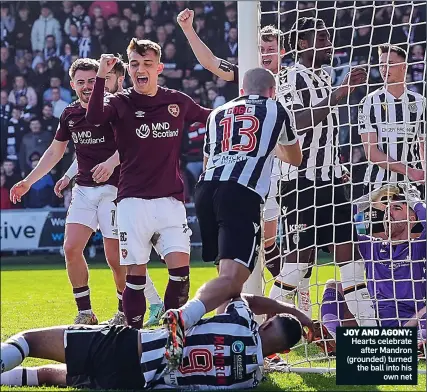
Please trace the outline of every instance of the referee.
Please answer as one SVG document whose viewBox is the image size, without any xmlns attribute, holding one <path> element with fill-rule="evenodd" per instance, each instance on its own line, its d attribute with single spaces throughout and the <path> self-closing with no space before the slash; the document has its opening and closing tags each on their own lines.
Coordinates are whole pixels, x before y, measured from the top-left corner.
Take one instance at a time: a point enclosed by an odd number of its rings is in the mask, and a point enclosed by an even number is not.
<svg viewBox="0 0 427 392">
<path fill-rule="evenodd" d="M 369 164 L 365 176 L 365 194 L 385 184 L 396 184 L 400 182 L 412 182 L 423 194 L 425 187 L 425 158 L 424 154 L 425 132 L 425 119 L 426 99 L 421 95 L 408 89 L 405 84 L 407 68 L 406 60 L 407 56 L 406 51 L 397 46 L 381 45 L 378 50 L 380 63 L 380 72 L 384 81 L 384 85 L 364 98 L 361 102 L 359 110 L 359 130 Z M 365 221 L 371 222 L 372 235 L 385 238 L 383 222 L 384 214 L 382 210 L 373 208 L 365 213 Z M 415 231 L 421 227 L 416 225 Z"/>
<path fill-rule="evenodd" d="M 356 67 L 346 76 L 341 86 L 332 92 L 330 76 L 322 69 L 322 65 L 331 64 L 332 58 L 332 47 L 330 36 L 323 20 L 304 17 L 297 20 L 293 27 L 289 36 L 289 45 L 295 53 L 296 61 L 295 66 L 286 70 L 280 93 L 294 113 L 296 126 L 303 153 L 303 161 L 299 168 L 289 166 L 282 171 L 283 179 L 281 183 L 281 206 L 286 215 L 285 230 L 288 238 L 289 252 L 281 272 L 275 279 L 274 288 L 286 298 L 292 299 L 309 266 L 310 260 L 317 249 L 327 247 L 339 267 L 346 301 L 349 305 L 350 310 L 361 326 L 375 325 L 374 313 L 365 282 L 363 266 L 359 252 L 352 242 L 355 234 L 352 223 L 352 208 L 344 190 L 342 167 L 339 162 L 338 146 L 338 137 L 339 129 L 337 104 L 354 90 L 356 86 L 365 82 L 367 75 L 363 68 Z"/>
<path fill-rule="evenodd" d="M 180 340 L 175 338 L 177 325 L 183 330 L 190 328 L 206 313 L 218 308 L 226 301 L 239 296 L 243 285 L 250 275 L 256 263 L 261 239 L 261 207 L 268 193 L 274 155 L 273 150 L 278 158 L 296 166 L 300 165 L 302 156 L 300 147 L 294 131 L 289 111 L 278 102 L 272 99 L 275 94 L 275 79 L 271 71 L 260 68 L 256 68 L 246 71 L 243 82 L 243 95 L 214 110 L 210 115 L 207 124 L 204 150 L 205 156 L 205 169 L 196 188 L 195 198 L 196 212 L 200 227 L 203 248 L 202 257 L 205 262 L 219 261 L 219 277 L 203 285 L 196 294 L 196 299 L 191 300 L 179 310 L 171 310 L 165 313 L 165 323 L 170 329 L 172 343 Z M 178 355 L 172 352 L 171 357 Z"/>
</svg>

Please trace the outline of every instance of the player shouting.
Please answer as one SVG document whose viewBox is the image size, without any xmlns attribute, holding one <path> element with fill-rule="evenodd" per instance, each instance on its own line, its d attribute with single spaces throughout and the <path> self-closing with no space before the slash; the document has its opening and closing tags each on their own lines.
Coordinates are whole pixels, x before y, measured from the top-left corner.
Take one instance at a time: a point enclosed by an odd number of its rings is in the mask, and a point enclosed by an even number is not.
<svg viewBox="0 0 427 392">
<path fill-rule="evenodd" d="M 179 173 L 180 146 L 183 133 L 184 122 L 206 122 L 210 110 L 197 105 L 192 99 L 183 93 L 158 86 L 158 75 L 163 71 L 163 65 L 160 61 L 161 47 L 152 41 L 132 39 L 127 49 L 129 60 L 129 74 L 133 83 L 133 87 L 113 96 L 104 98 L 105 77 L 116 62 L 116 57 L 103 54 L 92 97 L 88 105 L 87 120 L 95 125 L 111 123 L 115 131 L 121 166 L 118 196 L 118 222 L 120 233 L 121 264 L 127 266 L 126 286 L 123 296 L 123 304 L 127 322 L 137 328 L 141 327 L 146 308 L 144 292 L 146 281 L 146 267 L 153 244 L 168 266 L 169 279 L 165 294 L 164 304 L 166 309 L 178 307 L 187 301 L 189 289 L 189 272 L 190 230 L 187 225 L 185 208 L 183 202 L 183 182 Z"/>
<path fill-rule="evenodd" d="M 149 275 L 147 275 L 147 284 L 145 290 L 146 297 L 149 304 L 149 317 L 144 326 L 148 327 L 158 324 L 160 318 L 164 311 L 163 303 Z M 110 72 L 106 75 L 105 82 L 105 91 L 113 94 L 123 91 L 123 84 L 125 77 L 126 69 L 127 65 L 119 58 Z M 122 295 L 125 285 L 124 267 L 121 268 L 122 275 L 115 280 L 122 283 L 117 288 L 117 295 L 119 302 L 119 308 L 117 314 L 108 322 L 111 324 L 123 324 L 125 322 L 122 305 Z M 78 165 L 76 158 L 65 174 L 56 184 L 54 189 L 57 196 L 62 197 L 62 190 L 67 187 L 71 179 L 78 174 Z M 104 163 L 95 166 L 92 170 L 94 180 L 99 183 L 107 181 L 112 173 Z"/>
<path fill-rule="evenodd" d="M 246 295 L 231 301 L 223 314 L 208 318 L 186 331 L 186 342 L 183 365 L 177 370 L 166 369 L 165 344 L 169 333 L 163 328 L 150 331 L 121 326 L 91 327 L 56 327 L 27 331 L 14 335 L 1 345 L 1 385 L 21 386 L 26 385 L 68 386 L 89 389 L 115 390 L 180 389 L 193 390 L 244 389 L 256 387 L 263 378 L 263 358 L 273 352 L 288 350 L 300 340 L 303 326 L 311 327 L 311 320 L 291 306 L 266 298 Z M 67 364 L 46 365 L 39 367 L 16 367 L 28 356 L 53 360 Z M 259 326 L 251 313 L 271 316 L 268 320 Z"/>
<path fill-rule="evenodd" d="M 78 165 L 78 173 L 71 203 L 66 219 L 64 243 L 64 250 L 68 275 L 79 313 L 75 319 L 75 324 L 97 324 L 98 320 L 92 310 L 88 282 L 88 270 L 83 251 L 92 233 L 99 227 L 102 232 L 106 259 L 112 271 L 118 292 L 119 302 L 119 310 L 112 320 L 116 323 L 122 323 L 123 319 L 120 296 L 124 286 L 124 272 L 119 263 L 119 250 L 117 238 L 116 209 L 114 202 L 117 196 L 117 188 L 119 176 L 118 165 L 118 156 L 112 127 L 107 123 L 100 127 L 96 127 L 88 123 L 85 118 L 87 105 L 94 86 L 99 64 L 96 60 L 85 58 L 74 61 L 70 68 L 71 87 L 77 92 L 78 100 L 66 107 L 60 118 L 59 125 L 54 140 L 41 158 L 35 169 L 23 180 L 14 185 L 10 192 L 11 199 L 15 204 L 27 193 L 31 186 L 52 169 L 63 156 L 69 140 L 74 141 Z M 96 173 L 92 170 L 97 167 Z M 123 63 L 121 66 L 124 73 Z"/>
<path fill-rule="evenodd" d="M 219 277 L 201 286 L 195 298 L 178 310 L 170 310 L 165 313 L 165 322 L 171 333 L 168 350 L 171 366 L 176 366 L 180 360 L 183 330 L 192 326 L 207 312 L 214 310 L 231 298 L 239 296 L 244 283 L 249 277 L 257 261 L 261 237 L 261 207 L 268 193 L 273 162 L 273 151 L 276 146 L 276 154 L 280 159 L 296 166 L 300 164 L 302 156 L 301 149 L 294 133 L 290 114 L 282 105 L 273 99 L 275 92 L 275 78 L 271 72 L 261 68 L 256 68 L 246 72 L 243 83 L 242 96 L 214 110 L 211 114 L 207 123 L 204 149 L 205 159 L 205 170 L 201 176 L 196 188 L 195 198 L 196 212 L 200 226 L 203 248 L 203 261 L 208 262 L 219 261 Z"/>
</svg>

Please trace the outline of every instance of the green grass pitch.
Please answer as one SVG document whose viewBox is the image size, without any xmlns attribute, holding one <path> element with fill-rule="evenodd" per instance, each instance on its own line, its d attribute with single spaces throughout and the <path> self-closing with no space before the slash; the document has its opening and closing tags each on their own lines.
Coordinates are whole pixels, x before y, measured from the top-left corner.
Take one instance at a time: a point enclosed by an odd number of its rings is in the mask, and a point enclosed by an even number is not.
<svg viewBox="0 0 427 392">
<path fill-rule="evenodd" d="M 2 265 L 1 274 L 1 341 L 20 331 L 33 328 L 68 324 L 72 323 L 76 310 L 70 287 L 63 264 L 51 263 L 38 265 Z M 257 390 L 264 391 L 280 390 L 287 391 L 426 391 L 426 375 L 418 375 L 418 385 L 414 386 L 336 386 L 334 374 L 319 374 L 271 373 L 266 376 L 266 381 L 259 386 Z M 111 274 L 108 268 L 102 264 L 92 264 L 90 268 L 90 283 L 92 302 L 92 306 L 99 320 L 105 320 L 113 315 L 116 309 L 115 291 Z M 216 268 L 200 263 L 192 263 L 191 278 L 191 296 L 205 282 L 216 275 Z M 150 267 L 150 274 L 159 291 L 163 295 L 167 279 L 167 271 L 163 265 L 153 263 Z M 322 283 L 336 274 L 334 267 L 324 266 L 313 271 L 312 284 L 316 282 Z M 291 353 L 289 359 L 293 361 L 302 361 L 305 356 L 305 347 L 300 347 L 295 352 Z M 323 288 L 316 289 L 314 285 L 311 294 L 313 303 L 319 303 Z M 44 361 L 27 359 L 23 364 L 29 366 L 41 365 Z M 315 355 L 319 351 L 314 347 L 307 348 L 310 355 Z M 327 366 L 327 362 L 316 361 L 314 366 Z M 14 390 L 18 389 L 1 387 L 1 391 Z M 43 389 L 57 391 L 68 389 L 50 388 Z M 19 387 L 19 390 L 35 390 L 35 388 L 28 388 Z M 316 305 L 313 317 L 317 317 L 318 310 Z M 331 360 L 331 367 L 335 367 L 335 362 Z M 297 366 L 309 366 L 302 363 Z M 425 362 L 421 365 L 425 370 Z"/>
</svg>

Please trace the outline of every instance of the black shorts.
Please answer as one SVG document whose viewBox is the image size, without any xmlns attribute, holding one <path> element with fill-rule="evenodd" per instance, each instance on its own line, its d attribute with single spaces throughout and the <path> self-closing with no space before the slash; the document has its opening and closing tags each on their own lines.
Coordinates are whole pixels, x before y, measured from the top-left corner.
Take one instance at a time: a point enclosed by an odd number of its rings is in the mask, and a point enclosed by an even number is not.
<svg viewBox="0 0 427 392">
<path fill-rule="evenodd" d="M 205 181 L 197 183 L 195 194 L 195 201 L 196 213 L 200 228 L 202 243 L 202 257 L 205 262 L 212 262 L 224 259 L 231 259 L 244 265 L 252 272 L 257 261 L 261 239 L 261 212 L 262 198 L 255 192 L 235 182 Z"/>
<path fill-rule="evenodd" d="M 385 211 L 374 208 L 370 208 L 364 212 L 363 222 L 368 235 L 374 235 L 372 234 L 382 233 L 385 231 L 383 222 L 385 213 Z M 420 233 L 424 230 L 422 225 L 419 221 L 413 228 L 411 232 L 414 233 Z M 425 196 L 425 185 L 421 185 L 417 187 L 421 194 L 421 199 L 424 200 Z M 364 195 L 375 189 L 366 185 L 364 187 Z"/>
<path fill-rule="evenodd" d="M 65 353 L 67 369 L 67 386 L 88 389 L 118 389 L 123 390 L 127 389 L 134 390 L 143 388 L 145 383 L 140 366 L 140 359 L 138 355 L 138 341 L 139 335 L 138 330 L 129 327 L 119 326 L 71 326 L 65 333 Z"/>
<path fill-rule="evenodd" d="M 278 201 L 284 214 L 284 231 L 288 238 L 289 251 L 307 249 L 316 246 L 321 247 L 352 242 L 357 236 L 353 224 L 352 206 L 348 199 L 344 184 L 337 180 L 334 184 L 330 182 L 313 182 L 304 178 L 298 178 L 298 185 L 296 180 L 281 183 Z"/>
</svg>

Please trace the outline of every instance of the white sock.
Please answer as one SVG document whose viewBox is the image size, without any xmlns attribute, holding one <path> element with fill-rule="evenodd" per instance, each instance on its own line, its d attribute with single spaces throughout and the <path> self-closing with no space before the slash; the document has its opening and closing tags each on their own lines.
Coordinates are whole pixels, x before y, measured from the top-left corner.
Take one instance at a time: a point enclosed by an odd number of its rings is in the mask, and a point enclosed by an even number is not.
<svg viewBox="0 0 427 392">
<path fill-rule="evenodd" d="M 158 304 L 163 304 L 163 302 L 156 289 L 153 283 L 153 282 L 149 276 L 148 272 L 147 271 L 146 280 L 146 284 L 144 292 L 146 298 L 149 304 L 149 305 Z"/>
<path fill-rule="evenodd" d="M 0 357 L 1 369 L 1 373 L 12 369 L 22 363 L 23 360 L 28 356 L 29 352 L 29 348 L 28 344 L 23 336 L 18 334 L 11 337 L 12 338 L 7 339 L 5 343 L 1 343 L 1 352 Z"/>
<path fill-rule="evenodd" d="M 283 266 L 279 275 L 275 279 L 275 283 L 271 288 L 269 297 L 271 298 L 280 300 L 287 303 L 294 304 L 295 294 L 300 283 L 306 273 L 308 267 L 308 263 L 288 263 L 284 262 Z"/>
<path fill-rule="evenodd" d="M 38 377 L 37 368 L 32 368 L 18 367 L 11 370 L 1 374 L 0 378 L 1 380 L 1 385 L 10 386 L 37 386 L 39 385 L 38 381 Z"/>
<path fill-rule="evenodd" d="M 310 297 L 310 278 L 303 278 L 298 288 L 297 295 L 298 305 L 298 309 L 311 319 L 312 317 L 312 305 Z"/>
<path fill-rule="evenodd" d="M 374 307 L 368 291 L 365 284 L 364 273 L 364 264 L 362 260 L 357 260 L 359 261 L 352 262 L 340 267 L 341 280 L 344 293 L 344 297 L 347 305 L 351 313 L 354 315 L 359 326 L 377 326 L 375 315 Z M 357 287 L 361 285 L 365 285 L 365 287 L 359 288 Z"/>
<path fill-rule="evenodd" d="M 184 323 L 186 330 L 194 325 L 206 314 L 206 310 L 205 306 L 202 301 L 198 299 L 194 299 L 189 301 L 179 309 L 181 310 Z"/>
<path fill-rule="evenodd" d="M 83 310 L 79 311 L 79 313 L 84 314 L 89 314 L 89 315 L 93 314 L 93 313 L 92 309 L 88 309 L 90 310 Z"/>
</svg>

